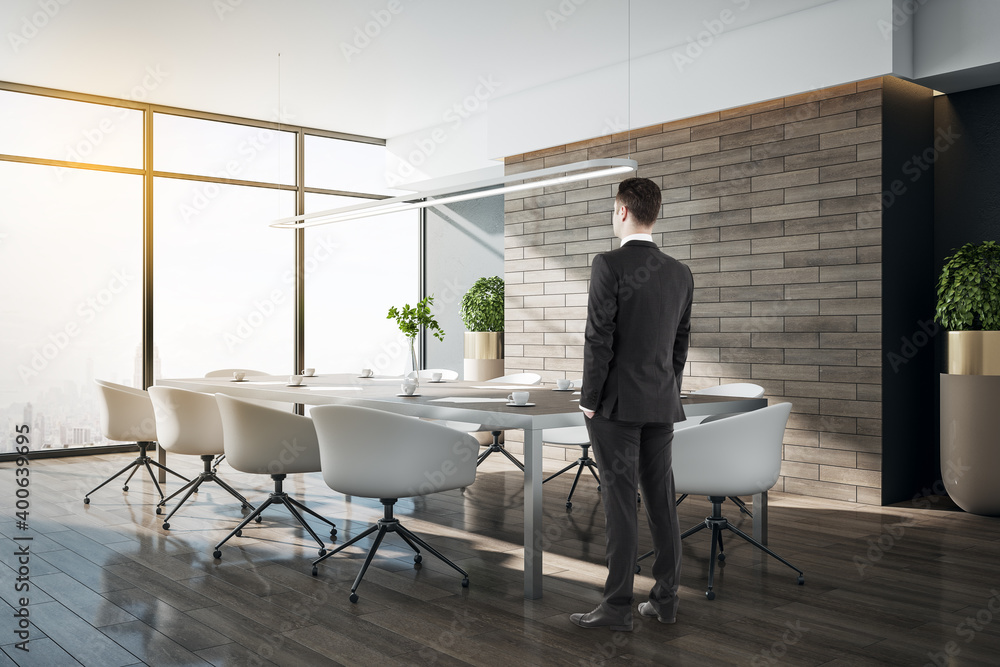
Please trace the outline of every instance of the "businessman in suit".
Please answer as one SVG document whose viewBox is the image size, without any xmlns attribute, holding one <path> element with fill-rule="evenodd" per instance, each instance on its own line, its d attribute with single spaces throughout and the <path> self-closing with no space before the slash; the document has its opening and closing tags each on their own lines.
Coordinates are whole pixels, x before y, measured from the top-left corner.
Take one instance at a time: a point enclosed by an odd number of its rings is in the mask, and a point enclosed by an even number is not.
<svg viewBox="0 0 1000 667">
<path fill-rule="evenodd" d="M 674 423 L 685 419 L 679 393 L 688 349 L 693 282 L 689 268 L 660 251 L 650 236 L 660 210 L 661 195 L 658 185 L 646 178 L 630 178 L 620 183 L 614 204 L 613 229 L 622 247 L 596 256 L 592 267 L 585 338 L 583 384 L 580 401 L 601 475 L 601 492 L 606 520 L 606 557 L 609 570 L 601 605 L 591 612 L 571 615 L 571 622 L 586 628 L 606 627 L 624 631 L 632 630 L 633 581 L 637 554 L 637 491 L 640 487 L 654 544 L 655 558 L 651 571 L 655 581 L 647 602 L 639 604 L 640 615 L 673 624 L 676 615 L 681 552 L 674 493 L 671 451 Z"/>
</svg>

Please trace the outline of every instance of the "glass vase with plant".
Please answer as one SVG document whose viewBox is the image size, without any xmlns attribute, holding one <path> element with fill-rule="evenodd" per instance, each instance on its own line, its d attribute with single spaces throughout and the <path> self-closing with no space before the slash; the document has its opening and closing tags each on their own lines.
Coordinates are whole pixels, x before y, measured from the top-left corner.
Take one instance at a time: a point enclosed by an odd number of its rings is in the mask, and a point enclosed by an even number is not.
<svg viewBox="0 0 1000 667">
<path fill-rule="evenodd" d="M 445 334 L 429 309 L 433 302 L 433 296 L 429 295 L 412 307 L 407 303 L 400 309 L 394 306 L 389 309 L 387 319 L 395 319 L 399 330 L 408 338 L 410 357 L 410 369 L 413 373 L 415 379 L 418 370 L 415 349 L 415 340 L 422 326 L 439 340 L 443 340 Z"/>
</svg>

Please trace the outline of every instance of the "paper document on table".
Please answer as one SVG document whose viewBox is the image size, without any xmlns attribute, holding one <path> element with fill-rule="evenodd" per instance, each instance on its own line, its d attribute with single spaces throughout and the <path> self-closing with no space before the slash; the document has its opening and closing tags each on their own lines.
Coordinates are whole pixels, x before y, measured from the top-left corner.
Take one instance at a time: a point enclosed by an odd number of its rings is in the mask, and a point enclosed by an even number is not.
<svg viewBox="0 0 1000 667">
<path fill-rule="evenodd" d="M 506 398 L 485 398 L 463 397 L 447 397 L 443 398 L 433 399 L 429 402 L 441 402 L 464 403 L 471 403 L 494 402 L 506 403 L 508 402 Z"/>
</svg>

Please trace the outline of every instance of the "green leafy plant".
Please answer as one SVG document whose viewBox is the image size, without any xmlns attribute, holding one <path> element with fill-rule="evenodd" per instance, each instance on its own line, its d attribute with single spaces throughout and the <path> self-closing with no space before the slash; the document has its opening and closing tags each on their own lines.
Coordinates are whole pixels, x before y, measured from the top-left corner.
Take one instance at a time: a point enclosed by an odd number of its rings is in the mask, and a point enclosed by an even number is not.
<svg viewBox="0 0 1000 667">
<path fill-rule="evenodd" d="M 498 276 L 479 278 L 462 298 L 460 309 L 460 316 L 467 329 L 471 332 L 504 332 L 504 280 Z"/>
<path fill-rule="evenodd" d="M 406 303 L 401 310 L 394 306 L 389 309 L 387 319 L 395 319 L 400 331 L 413 342 L 419 332 L 422 325 L 439 340 L 443 340 L 445 334 L 430 311 L 430 306 L 434 304 L 432 295 L 418 302 L 415 308 Z"/>
<path fill-rule="evenodd" d="M 938 283 L 937 293 L 938 297 L 935 319 L 947 329 L 955 331 L 976 330 L 1000 330 L 1000 248 L 995 241 L 986 241 L 978 244 L 968 243 L 946 258 Z"/>
</svg>

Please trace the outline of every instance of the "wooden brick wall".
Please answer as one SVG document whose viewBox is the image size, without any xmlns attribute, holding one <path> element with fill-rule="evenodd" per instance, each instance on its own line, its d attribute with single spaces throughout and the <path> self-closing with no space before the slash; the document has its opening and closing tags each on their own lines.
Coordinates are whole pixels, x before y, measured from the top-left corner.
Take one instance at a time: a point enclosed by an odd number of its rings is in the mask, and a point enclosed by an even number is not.
<svg viewBox="0 0 1000 667">
<path fill-rule="evenodd" d="M 882 79 L 873 79 L 507 158 L 506 172 L 515 173 L 600 157 L 634 157 L 641 175 L 661 185 L 664 205 L 653 238 L 665 252 L 691 266 L 695 280 L 692 345 L 685 383 L 687 390 L 725 382 L 750 381 L 764 386 L 770 402 L 792 401 L 794 408 L 786 431 L 782 475 L 775 490 L 874 504 L 880 504 L 881 432 L 881 177 Z M 505 203 L 506 372 L 536 371 L 546 380 L 581 376 L 588 282 L 593 255 L 617 247 L 610 224 L 614 187 L 621 177 L 577 183 L 525 197 L 508 197 Z M 562 450 L 546 450 L 546 455 L 562 456 Z"/>
</svg>

